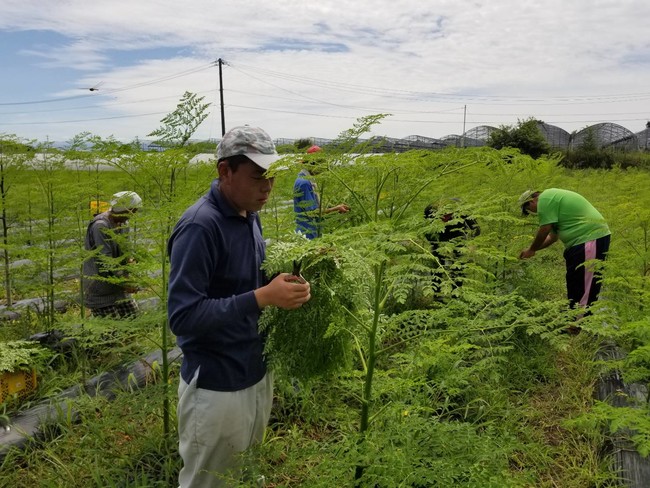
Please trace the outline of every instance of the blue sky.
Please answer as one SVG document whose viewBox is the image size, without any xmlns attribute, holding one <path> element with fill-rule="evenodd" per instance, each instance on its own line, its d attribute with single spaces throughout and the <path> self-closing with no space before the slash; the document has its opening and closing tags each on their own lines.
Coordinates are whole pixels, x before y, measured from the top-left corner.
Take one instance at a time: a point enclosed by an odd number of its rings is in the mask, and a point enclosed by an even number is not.
<svg viewBox="0 0 650 488">
<path fill-rule="evenodd" d="M 79 0 L 54 1 L 4 0 L 0 5 L 0 53 L 3 67 L 0 79 L 0 134 L 13 134 L 28 140 L 66 141 L 82 131 L 126 141 L 145 138 L 173 108 L 186 90 L 196 93 L 212 104 L 211 115 L 195 134 L 197 138 L 220 138 L 218 57 L 228 62 L 223 68 L 226 128 L 243 124 L 260 125 L 275 138 L 333 137 L 352 126 L 358 117 L 378 113 L 391 113 L 375 131 L 375 135 L 441 137 L 482 125 L 512 125 L 531 116 L 573 132 L 593 123 L 612 121 L 638 133 L 650 118 L 650 40 L 646 24 L 650 14 L 650 2 L 633 0 L 446 0 L 340 1 L 242 0 L 238 2 L 119 0 L 92 4 Z"/>
</svg>

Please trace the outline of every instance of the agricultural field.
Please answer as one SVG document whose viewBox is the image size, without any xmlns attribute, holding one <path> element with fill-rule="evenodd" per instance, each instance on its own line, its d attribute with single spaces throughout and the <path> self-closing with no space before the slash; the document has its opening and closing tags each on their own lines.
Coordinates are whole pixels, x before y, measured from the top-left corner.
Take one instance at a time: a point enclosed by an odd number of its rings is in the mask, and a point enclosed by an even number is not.
<svg viewBox="0 0 650 488">
<path fill-rule="evenodd" d="M 533 159 L 512 149 L 477 148 L 368 155 L 351 143 L 316 154 L 322 207 L 346 202 L 350 213 L 324 215 L 321 238 L 309 241 L 294 233 L 292 186 L 301 163 L 291 155 L 276 169 L 273 196 L 261 214 L 267 244 L 267 274 L 291 270 L 293 260 L 302 260 L 302 274 L 311 284 L 313 299 L 298 311 L 265 310 L 260 325 L 269 333 L 268 356 L 275 372 L 276 392 L 272 417 L 264 442 L 248 455 L 269 487 L 599 487 L 616 485 L 612 446 L 622 439 L 644 456 L 650 452 L 650 426 L 647 402 L 620 409 L 593 396 L 599 379 L 618 371 L 626 383 L 647 385 L 650 375 L 650 172 L 645 168 L 572 170 L 561 167 L 559 154 Z M 191 156 L 178 149 L 157 153 L 125 152 L 109 145 L 90 151 L 43 151 L 37 159 L 32 153 L 0 154 L 0 190 L 3 231 L 0 302 L 8 310 L 25 298 L 40 298 L 41 308 L 24 308 L 18 317 L 0 322 L 0 371 L 35 368 L 39 380 L 36 389 L 27 398 L 8 397 L 0 408 L 0 418 L 5 420 L 103 372 L 175 344 L 166 324 L 166 241 L 181 212 L 207 190 L 216 173 L 213 163 L 188 164 Z M 175 408 L 179 363 L 163 361 L 143 389 L 127 385 L 110 397 L 84 394 L 67 401 L 58 418 L 23 450 L 10 450 L 1 462 L 0 487 L 175 487 L 180 461 L 176 449 Z M 583 194 L 606 217 L 612 231 L 612 248 L 603 269 L 603 292 L 591 315 L 581 319 L 566 305 L 561 243 L 542 251 L 529 261 L 518 260 L 519 252 L 530 244 L 536 230 L 536 218 L 522 218 L 516 200 L 525 189 L 566 188 Z M 131 219 L 130 248 L 136 263 L 129 270 L 141 286 L 136 298 L 154 303 L 134 320 L 120 321 L 92 318 L 79 304 L 81 263 L 87 255 L 82 246 L 92 202 L 106 201 L 120 190 L 133 190 L 143 197 L 144 208 Z M 441 219 L 424 219 L 424 208 L 432 203 L 440 214 L 469 215 L 479 223 L 481 235 L 439 247 L 444 260 L 433 255 L 427 237 L 444 229 Z M 53 349 L 25 340 L 33 334 L 55 330 L 75 341 L 68 350 Z M 601 361 L 598 351 L 615 342 L 627 355 L 616 360 Z M 577 335 L 563 333 L 578 319 L 583 332 Z"/>
</svg>

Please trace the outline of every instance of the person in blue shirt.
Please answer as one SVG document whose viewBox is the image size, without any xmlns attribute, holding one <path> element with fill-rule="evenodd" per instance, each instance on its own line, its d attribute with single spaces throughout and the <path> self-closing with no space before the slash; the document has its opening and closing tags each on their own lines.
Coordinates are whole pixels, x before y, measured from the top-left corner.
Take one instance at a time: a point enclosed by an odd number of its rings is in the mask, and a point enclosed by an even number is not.
<svg viewBox="0 0 650 488">
<path fill-rule="evenodd" d="M 219 487 L 237 483 L 242 473 L 241 453 L 262 439 L 271 411 L 273 388 L 272 372 L 268 371 L 264 354 L 265 336 L 258 331 L 258 319 L 263 307 L 276 306 L 286 309 L 297 309 L 311 298 L 309 283 L 288 273 L 281 273 L 269 282 L 260 268 L 265 257 L 265 243 L 258 213 L 267 201 L 274 181 L 265 174 L 278 156 L 271 138 L 262 129 L 244 126 L 234 128 L 224 135 L 217 149 L 218 178 L 212 182 L 210 190 L 185 212 L 176 225 L 168 242 L 170 261 L 168 304 L 169 324 L 183 353 L 177 413 L 179 430 L 179 451 L 184 463 L 178 478 L 181 487 Z"/>
<path fill-rule="evenodd" d="M 305 167 L 299 172 L 294 184 L 294 207 L 296 226 L 296 231 L 302 234 L 309 239 L 313 239 L 321 235 L 321 214 L 334 213 L 346 213 L 350 210 L 347 204 L 341 204 L 325 209 L 321 209 L 320 200 L 316 184 L 312 177 L 315 170 L 311 171 Z M 314 145 L 307 150 L 308 155 L 321 151 L 320 146 Z M 303 165 L 308 163 L 303 161 Z"/>
</svg>

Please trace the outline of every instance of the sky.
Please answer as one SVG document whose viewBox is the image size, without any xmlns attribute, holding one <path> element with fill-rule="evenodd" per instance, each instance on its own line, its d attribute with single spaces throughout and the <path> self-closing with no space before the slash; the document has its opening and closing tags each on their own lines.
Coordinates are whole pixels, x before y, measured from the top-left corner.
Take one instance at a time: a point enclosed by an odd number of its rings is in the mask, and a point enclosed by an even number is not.
<svg viewBox="0 0 650 488">
<path fill-rule="evenodd" d="M 152 139 L 146 136 L 161 125 L 161 118 L 173 111 L 186 90 L 211 103 L 209 116 L 196 131 L 194 140 L 221 138 L 219 58 L 222 62 L 225 129 L 247 124 L 264 128 L 274 139 L 333 138 L 353 126 L 357 118 L 378 113 L 389 114 L 370 134 L 399 138 L 415 135 L 438 138 L 467 131 L 482 125 L 511 126 L 532 117 L 572 132 L 600 122 L 613 122 L 638 133 L 650 118 L 650 3 L 646 0 L 359 0 L 355 2 L 335 0 L 304 1 L 116 0 L 89 3 L 85 0 L 1 0 L 0 7 L 0 134 L 38 141 L 67 141 L 84 132 L 125 142 Z"/>
</svg>

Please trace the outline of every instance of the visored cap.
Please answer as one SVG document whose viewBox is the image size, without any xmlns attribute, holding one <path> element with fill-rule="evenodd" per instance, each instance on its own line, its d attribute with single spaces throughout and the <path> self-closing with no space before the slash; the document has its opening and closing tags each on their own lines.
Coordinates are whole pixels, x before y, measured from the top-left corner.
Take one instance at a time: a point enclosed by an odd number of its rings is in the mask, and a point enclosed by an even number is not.
<svg viewBox="0 0 650 488">
<path fill-rule="evenodd" d="M 136 192 L 130 191 L 121 191 L 113 195 L 110 202 L 111 204 L 111 211 L 114 213 L 125 213 L 142 207 L 142 199 Z"/>
<path fill-rule="evenodd" d="M 269 135 L 263 130 L 257 127 L 245 126 L 238 126 L 227 132 L 223 137 L 217 148 L 217 160 L 221 161 L 230 157 L 241 155 L 245 156 L 262 168 L 266 170 L 270 168 L 271 164 L 280 159 L 273 142 Z"/>
<path fill-rule="evenodd" d="M 534 199 L 535 194 L 540 193 L 534 190 L 525 190 L 520 196 L 518 200 L 518 205 L 521 209 L 523 215 L 528 215 L 528 213 L 525 207 L 526 204 Z"/>
</svg>

